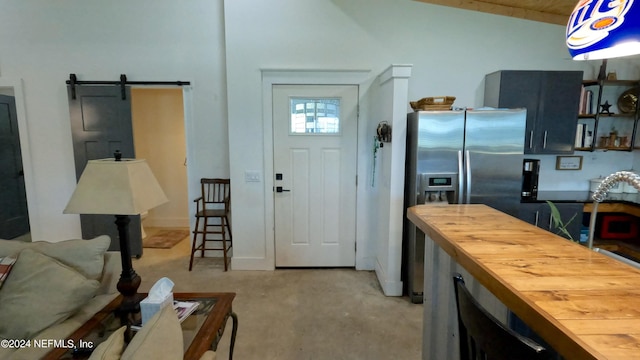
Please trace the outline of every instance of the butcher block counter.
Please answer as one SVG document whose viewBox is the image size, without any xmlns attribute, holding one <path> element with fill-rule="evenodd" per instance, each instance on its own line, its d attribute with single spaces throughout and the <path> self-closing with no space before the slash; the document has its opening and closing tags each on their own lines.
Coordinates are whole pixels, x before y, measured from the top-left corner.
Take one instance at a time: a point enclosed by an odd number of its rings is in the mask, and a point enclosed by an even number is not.
<svg viewBox="0 0 640 360">
<path fill-rule="evenodd" d="M 640 359 L 640 271 L 629 266 L 484 205 L 419 205 L 408 209 L 407 217 L 426 234 L 425 248 L 430 243 L 439 251 L 445 251 L 455 265 L 464 269 L 467 276 L 471 276 L 521 319 L 566 359 Z M 441 310 L 434 310 L 444 301 L 436 301 L 435 286 L 436 279 L 425 270 L 425 321 L 440 316 Z M 424 334 L 423 358 L 438 358 L 424 354 L 439 342 L 453 342 L 444 337 L 437 341 L 439 331 L 434 328 L 434 334 Z M 451 281 L 441 280 L 441 287 L 448 295 L 444 302 L 454 301 Z M 443 263 L 437 265 L 447 278 L 454 267 Z M 428 248 L 425 252 L 425 269 L 432 256 L 439 262 L 437 255 L 430 255 Z M 451 318 L 447 321 L 451 328 Z"/>
</svg>

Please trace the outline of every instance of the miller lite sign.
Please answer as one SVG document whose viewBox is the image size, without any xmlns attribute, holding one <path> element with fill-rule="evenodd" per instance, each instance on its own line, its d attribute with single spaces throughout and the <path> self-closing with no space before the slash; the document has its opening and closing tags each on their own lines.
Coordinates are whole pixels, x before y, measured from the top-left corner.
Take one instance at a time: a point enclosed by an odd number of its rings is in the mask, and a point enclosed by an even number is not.
<svg viewBox="0 0 640 360">
<path fill-rule="evenodd" d="M 566 30 L 566 42 L 571 56 L 577 60 L 600 59 L 607 57 L 613 57 L 622 55 L 607 55 L 603 50 L 616 46 L 626 46 L 631 42 L 638 42 L 637 37 L 640 33 L 640 10 L 638 6 L 634 7 L 634 0 L 580 0 L 573 11 L 568 22 Z"/>
</svg>

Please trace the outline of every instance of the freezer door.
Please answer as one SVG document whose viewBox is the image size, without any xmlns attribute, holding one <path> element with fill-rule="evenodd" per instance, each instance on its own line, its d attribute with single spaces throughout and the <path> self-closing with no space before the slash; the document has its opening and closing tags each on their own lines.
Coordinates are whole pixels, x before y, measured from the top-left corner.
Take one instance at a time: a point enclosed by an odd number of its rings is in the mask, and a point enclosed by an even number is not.
<svg viewBox="0 0 640 360">
<path fill-rule="evenodd" d="M 464 124 L 465 116 L 464 111 L 421 111 L 408 114 L 407 142 L 406 189 L 410 198 L 406 201 L 407 206 L 416 205 L 422 197 L 418 196 L 420 192 L 421 174 L 426 173 L 459 173 L 462 166 L 461 160 L 464 141 Z"/>
<path fill-rule="evenodd" d="M 466 111 L 465 157 L 465 177 L 464 202 L 485 204 L 512 215 L 516 214 L 520 200 L 523 155 L 526 120 L 526 109 L 505 109 L 503 110 L 484 110 Z"/>
<path fill-rule="evenodd" d="M 407 141 L 405 185 L 405 207 L 409 207 L 417 204 L 424 203 L 424 195 L 421 190 L 423 173 L 446 173 L 462 174 L 462 154 L 464 138 L 464 111 L 442 111 L 426 112 L 422 111 L 408 114 L 407 119 Z M 425 234 L 405 217 L 403 245 L 403 276 L 411 301 L 415 303 L 422 303 L 424 287 L 423 279 Z"/>
<path fill-rule="evenodd" d="M 417 173 L 435 173 L 458 172 L 458 167 L 457 162 L 458 156 L 458 152 L 462 150 L 464 138 L 464 111 L 423 111 L 419 113 L 417 153 Z"/>
</svg>

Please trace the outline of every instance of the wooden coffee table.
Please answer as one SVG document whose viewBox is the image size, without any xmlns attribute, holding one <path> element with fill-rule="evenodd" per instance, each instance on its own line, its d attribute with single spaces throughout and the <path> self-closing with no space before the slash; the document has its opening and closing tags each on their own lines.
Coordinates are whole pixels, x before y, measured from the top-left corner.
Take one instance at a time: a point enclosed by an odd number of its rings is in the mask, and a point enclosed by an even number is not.
<svg viewBox="0 0 640 360">
<path fill-rule="evenodd" d="M 232 311 L 232 302 L 235 297 L 235 293 L 174 293 L 174 301 L 195 301 L 200 303 L 198 309 L 181 323 L 185 349 L 184 360 L 197 360 L 208 350 L 216 350 L 225 328 L 228 317 L 232 317 L 232 331 L 230 345 L 229 359 L 232 359 L 238 323 L 237 315 Z M 118 296 L 66 339 L 76 344 L 92 342 L 93 348 L 104 341 L 116 330 L 120 327 L 120 319 L 114 314 L 123 297 Z M 74 353 L 73 349 L 57 348 L 47 354 L 43 359 L 81 359 L 90 357 L 90 351 Z M 144 298 L 147 294 L 141 294 Z"/>
</svg>

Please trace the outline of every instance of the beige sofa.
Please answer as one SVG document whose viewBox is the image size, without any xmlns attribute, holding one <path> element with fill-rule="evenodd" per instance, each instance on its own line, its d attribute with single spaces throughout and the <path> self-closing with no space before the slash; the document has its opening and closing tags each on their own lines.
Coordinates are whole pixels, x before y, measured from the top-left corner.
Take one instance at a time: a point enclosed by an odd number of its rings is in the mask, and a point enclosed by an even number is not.
<svg viewBox="0 0 640 360">
<path fill-rule="evenodd" d="M 109 236 L 101 236 L 91 240 L 69 240 L 57 243 L 39 242 L 22 242 L 10 240 L 0 240 L 0 257 L 15 257 L 17 258 L 0 290 L 0 338 L 13 340 L 42 339 L 62 340 L 66 338 L 118 295 L 116 286 L 121 270 L 120 253 L 107 251 L 110 241 Z M 32 346 L 18 349 L 7 346 L 0 347 L 0 359 L 39 359 L 52 349 L 44 347 L 36 347 Z"/>
<path fill-rule="evenodd" d="M 0 239 L 0 258 L 15 260 L 5 280 L 0 283 L 0 340 L 19 340 L 0 345 L 0 359 L 32 360 L 41 358 L 53 349 L 36 345 L 35 340 L 64 340 L 118 295 L 116 287 L 121 271 L 120 252 L 107 252 L 110 242 L 108 235 L 89 240 L 69 240 L 56 243 L 42 242 L 24 242 Z M 181 328 L 175 312 L 170 306 L 157 313 L 134 337 L 128 345 L 124 346 L 123 327 L 92 351 L 91 359 L 181 359 L 184 350 Z M 213 350 L 202 355 L 201 360 L 216 359 Z M 16 348 L 19 343 L 30 346 Z"/>
</svg>

